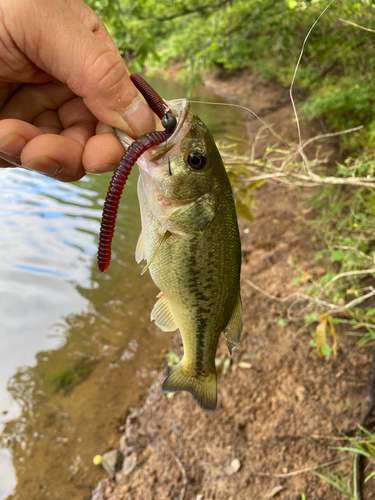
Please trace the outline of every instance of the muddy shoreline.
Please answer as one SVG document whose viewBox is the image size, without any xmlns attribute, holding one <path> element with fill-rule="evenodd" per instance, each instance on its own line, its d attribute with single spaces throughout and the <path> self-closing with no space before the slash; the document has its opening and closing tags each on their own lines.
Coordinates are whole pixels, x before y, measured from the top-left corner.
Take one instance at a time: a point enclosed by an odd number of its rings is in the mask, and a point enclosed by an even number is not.
<svg viewBox="0 0 375 500">
<path fill-rule="evenodd" d="M 305 493 L 307 500 L 341 499 L 343 495 L 311 472 L 294 473 L 318 464 L 327 464 L 331 472 L 349 472 L 350 464 L 343 452 L 332 450 L 332 446 L 346 446 L 339 436 L 342 431 L 354 428 L 368 405 L 367 384 L 369 369 L 369 350 L 355 350 L 356 339 L 339 330 L 339 351 L 336 359 L 321 359 L 309 345 L 312 329 L 305 329 L 301 334 L 294 325 L 281 325 L 279 321 L 281 312 L 276 303 L 252 288 L 247 279 L 274 296 L 285 297 L 297 290 L 293 283 L 296 265 L 313 278 L 325 273 L 324 263 L 314 260 L 315 253 L 320 249 L 318 236 L 306 225 L 301 225 L 301 214 L 306 218 L 313 216 L 304 205 L 303 196 L 310 193 L 268 182 L 254 192 L 259 204 L 253 223 L 240 219 L 243 262 L 241 284 L 244 313 L 244 326 L 241 344 L 230 359 L 223 338 L 219 344 L 217 356 L 226 361 L 227 370 L 218 375 L 218 407 L 213 415 L 203 413 L 188 394 L 179 393 L 168 399 L 160 390 L 168 369 L 163 365 L 147 396 L 145 405 L 128 413 L 119 445 L 126 467 L 102 480 L 92 494 L 92 500 L 157 500 L 178 498 L 188 500 L 255 500 L 275 497 L 281 500 L 300 500 Z M 208 75 L 205 82 L 209 88 L 229 101 L 250 107 L 289 141 L 296 140 L 296 129 L 287 89 L 244 73 L 226 78 Z M 243 115 L 251 142 L 260 127 L 258 121 Z M 317 124 L 301 123 L 305 138 L 320 131 Z M 182 353 L 181 340 L 177 335 L 168 349 L 178 355 Z M 261 155 L 270 138 L 266 137 L 258 143 L 257 155 Z M 365 500 L 375 499 L 375 493 L 367 490 Z M 337 156 L 337 143 L 327 143 Z"/>
</svg>

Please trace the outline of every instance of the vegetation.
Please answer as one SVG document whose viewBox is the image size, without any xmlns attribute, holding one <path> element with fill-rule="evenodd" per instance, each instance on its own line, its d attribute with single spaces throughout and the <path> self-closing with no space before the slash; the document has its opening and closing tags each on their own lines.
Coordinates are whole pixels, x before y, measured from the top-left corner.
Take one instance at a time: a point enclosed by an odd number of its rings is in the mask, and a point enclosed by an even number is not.
<svg viewBox="0 0 375 500">
<path fill-rule="evenodd" d="M 245 70 L 290 87 L 302 47 L 305 51 L 299 65 L 295 85 L 299 106 L 309 117 L 321 120 L 327 126 L 327 133 L 363 126 L 354 133 L 342 135 L 340 141 L 352 155 L 331 174 L 325 167 L 325 159 L 309 161 L 303 154 L 303 143 L 293 151 L 282 151 L 276 146 L 268 148 L 263 159 L 223 155 L 234 187 L 237 211 L 246 218 L 252 220 L 251 210 L 258 207 L 254 190 L 269 178 L 298 186 L 317 186 L 313 196 L 307 202 L 315 217 L 304 222 L 312 225 L 321 236 L 324 246 L 315 256 L 324 263 L 324 274 L 315 279 L 296 267 L 295 285 L 304 289 L 282 300 L 288 311 L 279 323 L 284 326 L 288 320 L 299 321 L 303 327 L 315 324 L 311 345 L 318 349 L 319 355 L 329 357 L 336 352 L 336 324 L 348 324 L 350 333 L 360 336 L 359 346 L 375 342 L 375 289 L 373 285 L 375 274 L 375 158 L 372 150 L 375 145 L 375 95 L 372 75 L 375 69 L 375 4 L 370 0 L 307 0 L 303 1 L 291 0 L 168 0 L 164 2 L 121 0 L 87 0 L 88 4 L 102 17 L 132 72 L 139 71 L 146 65 L 151 71 L 168 73 L 171 64 L 181 63 L 180 76 L 190 88 L 199 84 L 204 70 L 217 68 L 229 72 Z M 330 473 L 317 474 L 335 487 L 347 498 L 359 498 L 356 487 L 358 472 L 357 461 L 353 460 L 352 479 Z M 359 453 L 374 465 L 374 434 L 363 428 L 358 438 L 349 440 L 351 447 L 341 448 L 356 457 Z M 372 469 L 364 479 L 374 481 Z M 177 360 L 168 356 L 168 362 L 171 367 Z M 312 24 L 327 9 L 311 31 Z M 277 163 L 272 158 L 273 152 L 278 152 Z M 297 162 L 299 153 L 303 161 Z"/>
<path fill-rule="evenodd" d="M 46 380 L 53 384 L 53 392 L 56 393 L 61 390 L 65 392 L 65 393 L 88 376 L 92 370 L 93 366 L 93 362 L 86 357 L 82 357 L 72 366 L 69 366 L 65 368 L 61 367 L 59 369 L 56 373 L 46 377 Z"/>
<path fill-rule="evenodd" d="M 288 86 L 290 85 L 302 44 L 312 25 L 328 4 L 330 0 L 205 0 L 177 0 L 162 2 L 151 0 L 136 2 L 129 0 L 87 0 L 88 4 L 102 17 L 132 71 L 140 71 L 146 63 L 150 69 L 167 71 L 172 63 L 182 62 L 181 76 L 189 86 L 198 85 L 203 70 L 210 68 L 222 68 L 228 71 L 247 69 Z M 375 4 L 369 0 L 334 0 L 311 32 L 298 73 L 297 82 L 306 111 L 310 116 L 323 119 L 332 130 L 340 130 L 362 124 L 366 127 L 358 134 L 343 137 L 343 142 L 351 147 L 364 146 L 371 148 L 375 143 L 375 96 L 372 77 L 375 69 L 375 39 L 374 24 Z M 360 29 L 352 23 L 369 29 Z"/>
</svg>

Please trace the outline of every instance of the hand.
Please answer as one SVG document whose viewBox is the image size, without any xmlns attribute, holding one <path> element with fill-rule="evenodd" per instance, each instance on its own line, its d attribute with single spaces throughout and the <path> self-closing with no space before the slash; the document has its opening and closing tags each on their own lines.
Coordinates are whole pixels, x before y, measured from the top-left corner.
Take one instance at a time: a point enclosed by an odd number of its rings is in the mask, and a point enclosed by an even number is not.
<svg viewBox="0 0 375 500">
<path fill-rule="evenodd" d="M 111 127 L 119 128 L 134 138 L 155 128 L 155 117 L 129 79 L 129 73 L 113 41 L 98 16 L 80 0 L 1 0 L 0 6 L 0 166 L 9 166 L 1 158 L 9 162 L 63 181 L 76 181 L 88 172 L 94 173 L 113 170 L 124 150 L 116 138 Z"/>
</svg>

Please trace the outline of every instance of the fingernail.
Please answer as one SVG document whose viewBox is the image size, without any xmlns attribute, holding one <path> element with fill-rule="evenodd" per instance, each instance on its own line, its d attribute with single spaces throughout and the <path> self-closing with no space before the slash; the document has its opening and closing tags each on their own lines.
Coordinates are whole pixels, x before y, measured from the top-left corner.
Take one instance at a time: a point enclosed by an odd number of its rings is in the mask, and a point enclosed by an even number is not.
<svg viewBox="0 0 375 500">
<path fill-rule="evenodd" d="M 113 171 L 117 166 L 117 164 L 113 163 L 108 163 L 110 164 L 101 165 L 90 169 L 87 173 L 97 174 L 102 173 Z"/>
<path fill-rule="evenodd" d="M 151 110 L 145 102 L 139 97 L 136 97 L 132 102 L 123 115 L 123 117 L 126 122 L 131 128 L 136 136 L 155 130 L 155 116 Z"/>
<path fill-rule="evenodd" d="M 55 177 L 61 172 L 62 166 L 60 163 L 49 157 L 46 156 L 42 157 L 35 158 L 23 164 L 24 168 L 29 170 L 36 171 L 49 177 Z"/>
<path fill-rule="evenodd" d="M 22 162 L 21 164 L 20 156 L 13 155 L 9 155 L 0 151 L 0 167 L 3 168 L 8 168 L 13 166 L 18 167 L 22 167 Z"/>
<path fill-rule="evenodd" d="M 0 141 L 0 152 L 13 156 L 19 156 L 21 151 L 26 144 L 27 141 L 20 135 L 16 133 L 10 133 L 3 137 Z"/>
</svg>

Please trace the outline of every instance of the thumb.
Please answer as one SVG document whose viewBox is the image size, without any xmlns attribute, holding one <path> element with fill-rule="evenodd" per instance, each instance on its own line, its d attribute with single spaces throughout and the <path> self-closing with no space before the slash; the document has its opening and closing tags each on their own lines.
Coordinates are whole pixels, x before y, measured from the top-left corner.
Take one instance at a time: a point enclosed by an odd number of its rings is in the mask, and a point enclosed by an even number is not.
<svg viewBox="0 0 375 500">
<path fill-rule="evenodd" d="M 114 50 L 90 29 L 90 22 L 85 11 L 85 25 L 64 0 L 42 0 L 35 2 L 22 1 L 11 4 L 25 4 L 19 9 L 17 22 L 25 25 L 14 35 L 23 39 L 18 41 L 18 47 L 41 69 L 66 84 L 78 96 L 82 97 L 85 104 L 98 120 L 120 129 L 134 137 L 155 129 L 155 117 L 130 80 L 128 70 L 119 53 Z M 97 16 L 90 10 L 95 19 L 94 25 L 98 23 Z"/>
</svg>

